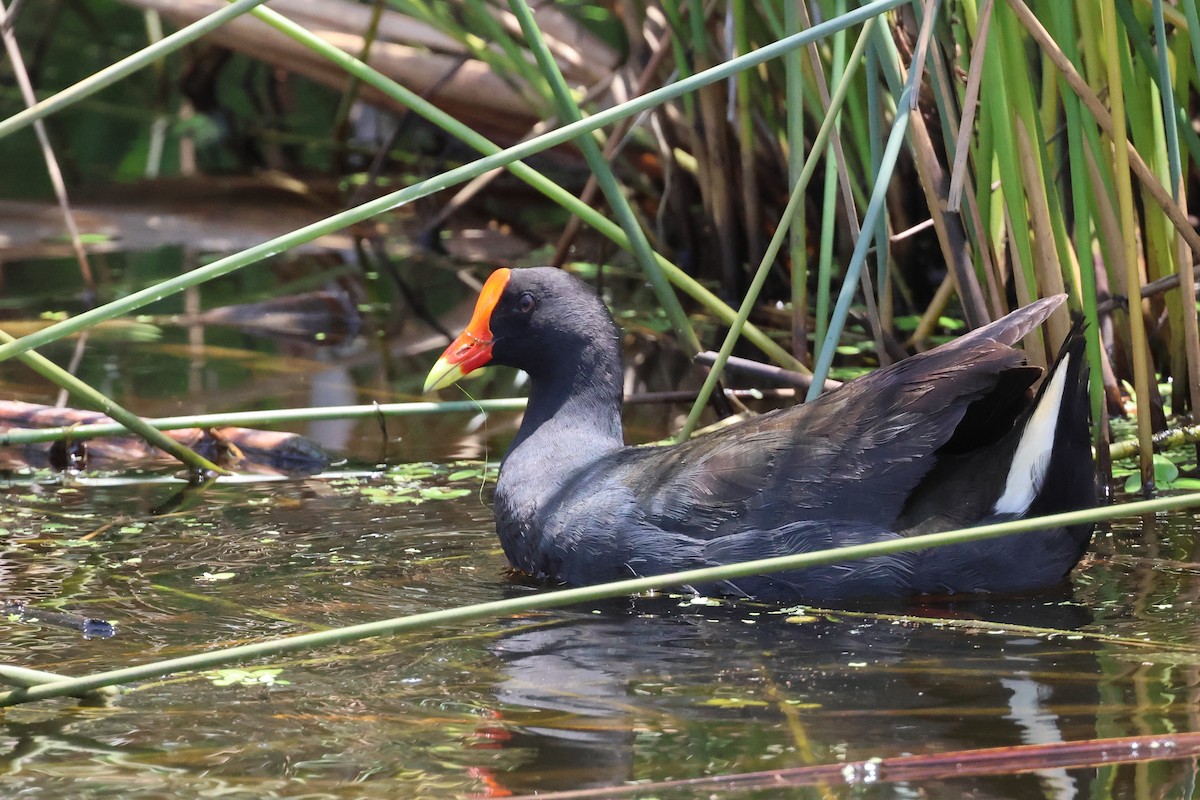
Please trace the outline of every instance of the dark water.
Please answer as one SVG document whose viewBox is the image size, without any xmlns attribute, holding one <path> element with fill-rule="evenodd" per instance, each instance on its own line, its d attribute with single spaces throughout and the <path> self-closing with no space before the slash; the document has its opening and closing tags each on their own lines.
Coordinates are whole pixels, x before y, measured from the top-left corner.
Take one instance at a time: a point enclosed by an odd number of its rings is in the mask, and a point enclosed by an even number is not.
<svg viewBox="0 0 1200 800">
<path fill-rule="evenodd" d="M 901 606 L 846 612 L 707 602 L 688 596 L 642 597 L 365 641 L 210 673 L 178 675 L 134 685 L 107 708 L 56 700 L 7 709 L 0 715 L 0 796 L 60 798 L 292 797 L 296 798 L 493 797 L 674 780 L 922 754 L 1112 737 L 1200 732 L 1200 629 L 1194 606 L 1200 594 L 1195 515 L 1176 513 L 1100 531 L 1093 554 L 1062 590 L 1027 598 Z M 91 474 L 65 484 L 42 472 L 10 472 L 0 485 L 0 576 L 4 599 L 62 615 L 49 622 L 13 617 L 0 622 L 0 662 L 77 675 L 284 635 L 538 592 L 508 579 L 487 506 L 491 479 L 452 459 L 498 455 L 514 418 L 499 415 L 480 426 L 461 416 L 390 423 L 386 438 L 372 422 L 297 428 L 361 463 L 436 460 L 428 470 L 356 470 L 302 480 L 229 482 L 192 495 L 171 477 Z M 418 386 L 438 344 L 387 354 L 357 344 L 338 350 L 293 340 L 206 328 L 201 349 L 185 347 L 187 331 L 165 328 L 162 340 L 132 347 L 93 342 L 84 372 L 119 398 L 145 414 L 309 404 L 332 395 L 347 403 L 402 399 Z M 737 797 L 1193 797 L 1197 766 L 1190 760 L 1157 760 L 1133 764 L 1045 769 L 988 776 L 896 782 L 857 771 L 804 788 L 760 788 Z M 647 786 L 630 796 L 668 798 L 730 796 L 717 784 L 684 789 Z M 662 428 L 679 409 L 634 412 L 634 439 Z M 44 402 L 46 389 L 6 370 L 7 395 Z M 88 638 L 71 622 L 88 616 L 116 622 L 116 636 Z M 397 335 L 416 342 L 429 333 L 413 322 Z M 640 360 L 669 373 L 670 359 L 651 353 Z"/>
<path fill-rule="evenodd" d="M 975 748 L 1198 730 L 1197 567 L 1177 560 L 1192 557 L 1195 518 L 1182 515 L 1147 530 L 1130 527 L 1102 534 L 1096 555 L 1061 595 L 982 603 L 884 609 L 923 618 L 901 621 L 871 613 L 788 612 L 748 603 L 702 604 L 690 597 L 640 598 L 374 640 L 273 660 L 270 675 L 250 673 L 226 686 L 231 673 L 175 676 L 134 686 L 107 709 L 57 700 L 8 709 L 0 721 L 1 783 L 7 796 L 134 797 L 327 797 L 488 796 L 685 778 Z M 334 480 L 218 487 L 193 509 L 153 515 L 179 486 L 141 482 L 85 481 L 68 489 L 13 484 L 6 493 L 8 528 L 2 560 L 6 592 L 62 611 L 116 621 L 117 636 L 89 640 L 72 628 L 15 622 L 1 624 L 0 657 L 8 663 L 78 674 L 255 640 L 505 597 L 532 590 L 507 581 L 487 510 L 476 494 L 417 505 L 379 503 Z M 880 796 L 1079 797 L 1190 797 L 1195 766 L 1191 762 L 1152 763 L 874 787 Z M 1067 629 L 1060 636 L 1005 630 L 1003 622 Z M 859 789 L 835 784 L 805 791 L 849 797 Z M 644 796 L 705 797 L 710 791 L 651 792 Z M 393 487 L 390 478 L 360 478 L 357 485 Z M 1096 640 L 1090 634 L 1115 634 L 1145 643 Z M 962 626 L 976 616 L 1000 626 Z"/>
</svg>

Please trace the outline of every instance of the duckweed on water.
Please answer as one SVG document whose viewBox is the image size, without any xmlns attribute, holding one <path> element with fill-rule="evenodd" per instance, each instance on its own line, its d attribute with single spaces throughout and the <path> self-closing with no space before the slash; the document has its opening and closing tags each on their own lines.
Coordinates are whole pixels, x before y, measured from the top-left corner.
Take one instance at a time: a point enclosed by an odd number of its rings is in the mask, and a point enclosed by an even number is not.
<svg viewBox="0 0 1200 800">
<path fill-rule="evenodd" d="M 200 583 L 214 583 L 229 580 L 235 577 L 237 573 L 227 571 L 215 573 L 205 572 L 201 575 L 193 579 Z"/>
<path fill-rule="evenodd" d="M 770 706 L 766 701 L 734 697 L 727 698 L 715 697 L 703 701 L 702 705 L 733 709 L 739 709 L 759 707 L 764 708 Z"/>
<path fill-rule="evenodd" d="M 334 490 L 344 494 L 356 494 L 373 503 L 383 505 L 410 504 L 417 505 L 429 501 L 451 500 L 468 496 L 481 490 L 485 485 L 494 481 L 498 473 L 497 465 L 478 462 L 452 462 L 447 464 L 417 463 L 400 465 L 389 469 L 378 479 L 351 477 L 334 479 L 330 483 Z M 471 484 L 454 486 L 442 485 L 446 483 Z"/>
<path fill-rule="evenodd" d="M 283 668 L 272 668 L 244 669 L 230 668 L 206 672 L 205 675 L 214 686 L 230 686 L 234 685 L 247 686 L 278 685 L 289 685 L 290 681 L 278 679 L 278 675 L 283 672 Z"/>
</svg>

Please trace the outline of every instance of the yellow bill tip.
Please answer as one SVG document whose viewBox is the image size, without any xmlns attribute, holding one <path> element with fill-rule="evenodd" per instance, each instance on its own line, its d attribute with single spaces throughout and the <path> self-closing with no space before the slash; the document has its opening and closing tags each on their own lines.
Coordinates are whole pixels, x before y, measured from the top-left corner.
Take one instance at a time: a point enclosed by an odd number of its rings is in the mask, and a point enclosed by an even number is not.
<svg viewBox="0 0 1200 800">
<path fill-rule="evenodd" d="M 425 380 L 423 392 L 427 393 L 452 386 L 464 377 L 466 373 L 461 369 L 461 364 L 451 363 L 447 358 L 443 357 L 438 359 Z"/>
</svg>

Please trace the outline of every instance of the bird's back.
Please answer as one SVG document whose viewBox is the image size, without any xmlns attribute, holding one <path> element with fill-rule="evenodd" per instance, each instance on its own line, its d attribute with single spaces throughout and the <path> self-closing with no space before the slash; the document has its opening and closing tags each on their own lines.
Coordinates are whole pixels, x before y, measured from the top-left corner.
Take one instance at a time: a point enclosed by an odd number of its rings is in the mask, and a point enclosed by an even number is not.
<svg viewBox="0 0 1200 800">
<path fill-rule="evenodd" d="M 1043 319 L 1061 299 L 1021 311 L 1016 322 L 1009 318 L 955 342 L 871 373 L 807 404 L 760 416 L 676 446 L 616 449 L 579 470 L 538 501 L 529 518 L 507 518 L 503 502 L 497 505 L 500 536 L 512 563 L 532 574 L 578 584 L 874 542 L 986 522 L 1002 517 L 995 509 L 1030 406 L 1028 388 L 1041 371 L 1025 365 L 1024 354 L 1009 345 Z M 1027 588 L 1059 580 L 1078 560 L 1090 532 L 1079 529 L 923 553 L 909 553 L 736 581 L 719 590 L 777 599 L 814 599 Z M 1063 415 L 1074 443 L 1082 436 L 1086 450 L 1086 370 L 1080 356 L 1072 367 Z M 1090 482 L 1090 451 L 1082 452 L 1076 443 L 1062 457 L 1078 472 L 1085 461 Z M 1060 505 L 1078 507 L 1092 503 L 1089 493 L 1077 487 L 1065 493 Z M 1013 566 L 1023 553 L 1041 562 L 1023 572 Z"/>
</svg>

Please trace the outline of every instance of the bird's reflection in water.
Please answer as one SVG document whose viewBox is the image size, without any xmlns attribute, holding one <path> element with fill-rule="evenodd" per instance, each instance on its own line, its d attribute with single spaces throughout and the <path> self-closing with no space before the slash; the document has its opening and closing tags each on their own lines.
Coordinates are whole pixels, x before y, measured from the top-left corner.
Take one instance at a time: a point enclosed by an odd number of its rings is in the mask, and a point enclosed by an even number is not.
<svg viewBox="0 0 1200 800">
<path fill-rule="evenodd" d="M 1068 639 L 900 623 L 890 618 L 786 613 L 741 602 L 712 607 L 692 606 L 687 599 L 641 598 L 576 612 L 557 612 L 542 625 L 523 618 L 490 649 L 503 662 L 495 689 L 497 719 L 479 731 L 480 745 L 520 752 L 515 769 L 477 771 L 496 796 L 619 785 L 634 780 L 657 780 L 772 769 L 903 754 L 1060 741 L 1096 736 L 1097 684 L 1076 676 L 1099 675 L 1092 644 Z M 1091 621 L 1086 609 L 1042 596 L 1035 600 L 878 609 L 885 612 L 1073 629 Z M 1066 798 L 1085 795 L 1087 780 L 1059 769 L 981 779 L 984 795 Z M 1078 717 L 1062 718 L 1054 708 L 1081 709 Z M 1055 670 L 1073 677 L 1055 680 Z"/>
</svg>

